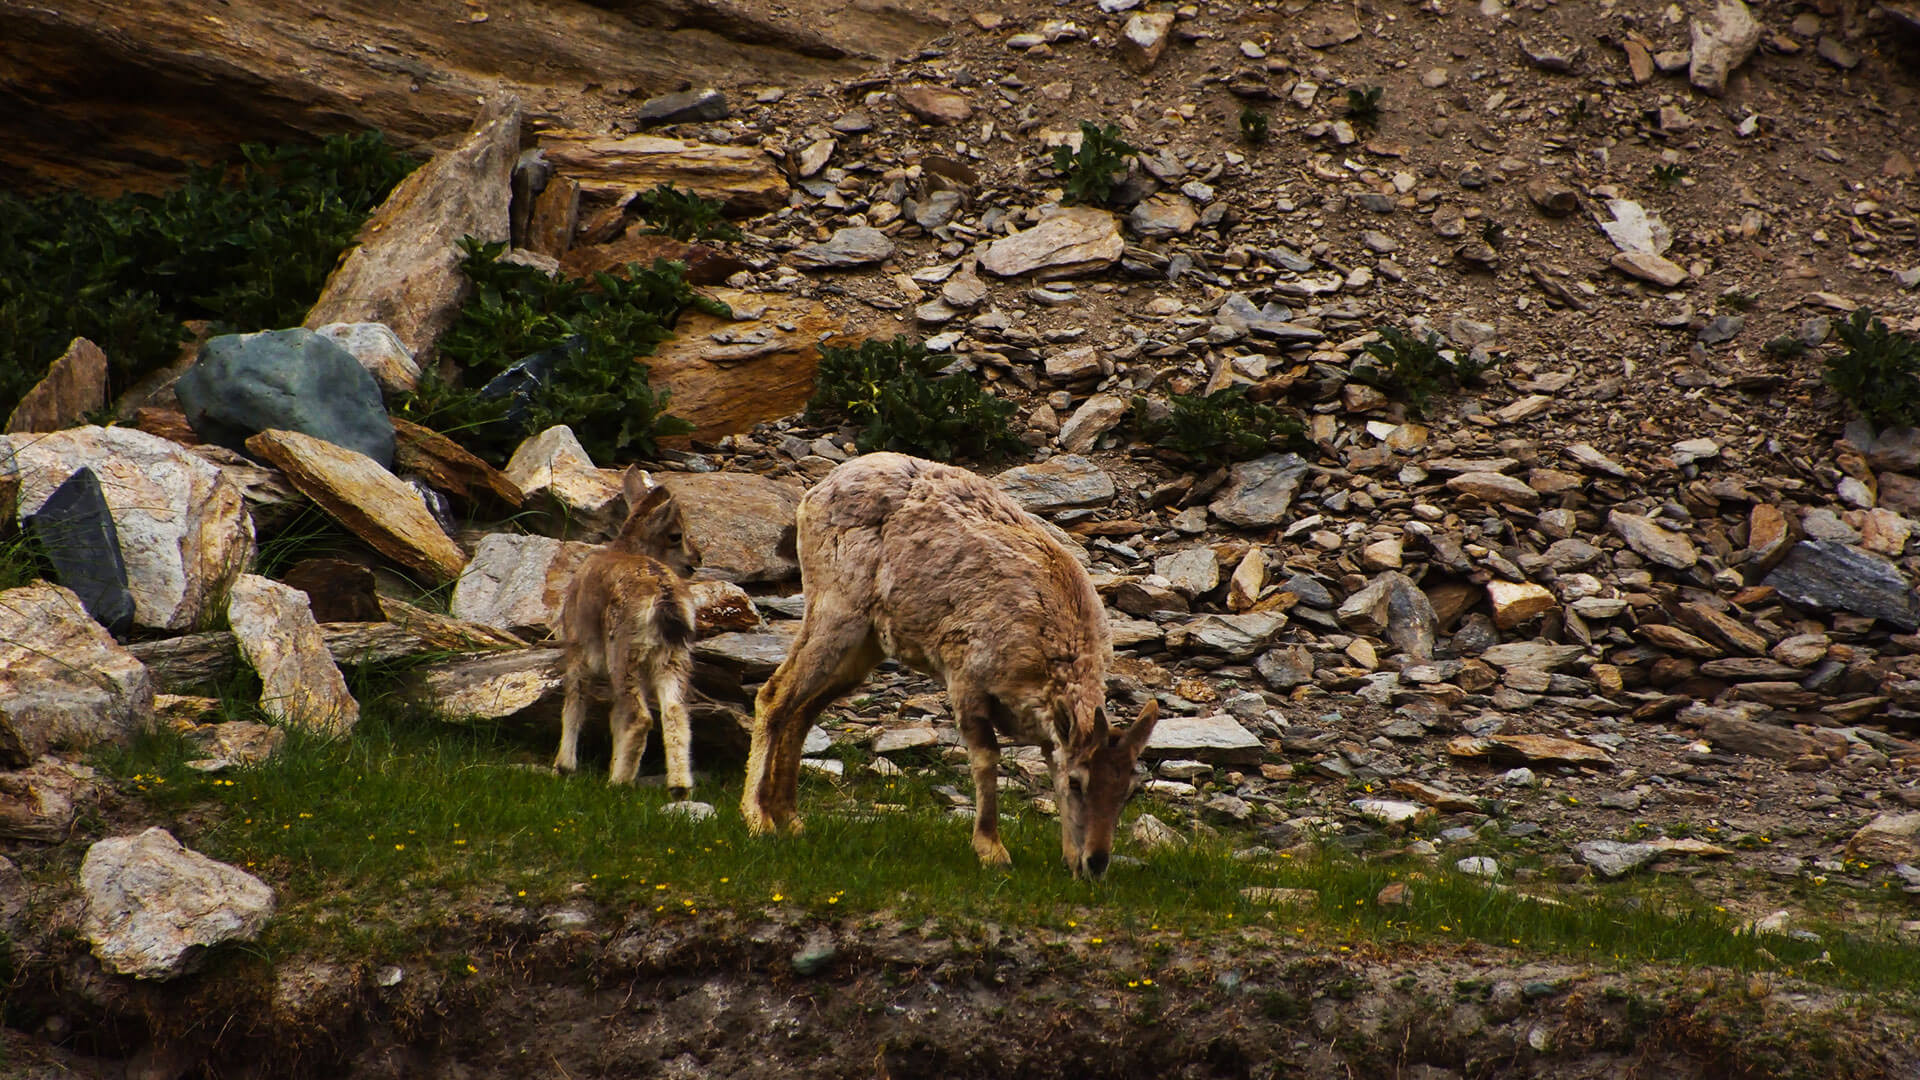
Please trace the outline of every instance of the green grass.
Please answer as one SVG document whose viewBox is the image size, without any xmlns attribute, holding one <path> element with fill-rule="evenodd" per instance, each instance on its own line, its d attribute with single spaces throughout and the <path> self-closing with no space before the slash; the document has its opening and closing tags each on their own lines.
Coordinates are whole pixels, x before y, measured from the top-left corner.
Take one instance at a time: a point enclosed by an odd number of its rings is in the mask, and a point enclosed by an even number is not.
<svg viewBox="0 0 1920 1080">
<path fill-rule="evenodd" d="M 51 567 L 36 541 L 23 530 L 0 540 L 0 591 L 27 585 L 39 580 L 51 580 L 53 576 Z"/>
<path fill-rule="evenodd" d="M 1920 948 L 1823 930 L 1823 943 L 1737 932 L 1735 917 L 1665 881 L 1646 879 L 1563 894 L 1554 905 L 1410 860 L 1370 861 L 1342 854 L 1234 859 L 1247 837 L 1203 838 L 1180 850 L 1142 853 L 1122 838 L 1118 852 L 1143 856 L 1143 866 L 1119 865 L 1098 885 L 1073 880 L 1059 864 L 1057 824 L 1014 795 L 1003 799 L 1003 835 L 1016 863 L 1010 872 L 982 870 L 970 852 L 968 820 L 952 814 L 932 783 L 969 784 L 948 776 L 803 781 L 804 834 L 796 837 L 752 838 L 737 813 L 738 781 L 702 782 L 695 796 L 717 805 L 716 818 L 697 823 L 662 814 L 662 788 L 612 789 L 604 780 L 604 747 L 575 777 L 557 779 L 541 770 L 553 751 L 545 732 L 447 724 L 375 696 L 352 739 L 327 741 L 292 732 L 283 754 L 257 769 L 210 777 L 184 768 L 192 750 L 166 732 L 97 759 L 129 793 L 180 822 L 183 842 L 261 875 L 279 891 L 281 916 L 260 946 L 271 955 L 394 956 L 426 951 L 431 929 L 457 923 L 461 912 L 523 908 L 531 913 L 579 899 L 644 919 L 699 919 L 721 913 L 858 917 L 877 913 L 958 931 L 989 923 L 1086 948 L 1151 946 L 1157 940 L 1245 928 L 1305 947 L 1342 951 L 1438 949 L 1469 942 L 1526 957 L 1547 954 L 1621 967 L 1650 963 L 1779 973 L 1842 986 L 1897 990 L 1920 982 Z M 1317 902 L 1274 906 L 1241 895 L 1249 887 L 1315 890 Z M 1383 908 L 1374 897 L 1396 879 L 1410 884 L 1407 904 Z M 1142 800 L 1128 814 L 1150 809 L 1176 821 L 1179 814 Z"/>
</svg>

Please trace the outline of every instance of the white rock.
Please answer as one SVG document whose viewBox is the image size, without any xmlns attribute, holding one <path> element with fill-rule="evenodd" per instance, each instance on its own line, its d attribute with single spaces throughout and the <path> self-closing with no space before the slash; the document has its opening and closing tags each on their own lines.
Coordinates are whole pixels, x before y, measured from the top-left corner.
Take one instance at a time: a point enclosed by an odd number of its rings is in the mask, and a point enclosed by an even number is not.
<svg viewBox="0 0 1920 1080">
<path fill-rule="evenodd" d="M 665 803 L 660 809 L 661 815 L 679 817 L 695 822 L 707 820 L 715 815 L 715 808 L 709 803 L 691 800 Z"/>
<path fill-rule="evenodd" d="M 1363 815 L 1389 825 L 1399 824 L 1415 821 L 1426 809 L 1418 804 L 1394 800 L 1361 798 L 1350 801 L 1350 805 Z"/>
<path fill-rule="evenodd" d="M 557 424 L 524 441 L 513 453 L 504 472 L 508 479 L 530 497 L 545 493 L 574 520 L 600 535 L 608 535 L 623 521 L 626 509 L 619 477 L 597 468 L 569 427 Z"/>
<path fill-rule="evenodd" d="M 17 473 L 21 479 L 16 513 L 21 521 L 38 511 L 55 489 L 83 466 L 93 469 L 115 524 L 134 602 L 136 624 L 147 628 L 185 630 L 207 623 L 231 584 L 254 556 L 254 529 L 240 486 L 220 469 L 173 442 L 132 428 L 89 426 L 45 434 L 0 436 L 0 474 Z"/>
<path fill-rule="evenodd" d="M 313 617 L 306 593 L 258 575 L 246 574 L 237 579 L 229 593 L 228 620 L 242 657 L 262 679 L 261 708 L 272 718 L 327 735 L 344 735 L 356 725 L 360 713 Z"/>
<path fill-rule="evenodd" d="M 150 721 L 154 701 L 153 683 L 146 667 L 88 616 L 75 593 L 44 582 L 0 592 L 0 764 L 27 765 L 51 748 L 123 742 Z"/>
<path fill-rule="evenodd" d="M 1178 757 L 1218 763 L 1244 763 L 1257 761 L 1263 749 L 1262 742 L 1229 714 L 1223 712 L 1204 716 L 1162 715 L 1148 741 L 1144 754 L 1154 757 Z"/>
<path fill-rule="evenodd" d="M 1064 277 L 1100 271 L 1117 263 L 1126 246 L 1116 216 L 1106 211 L 1088 207 L 1066 207 L 1050 209 L 1035 227 L 999 239 L 986 246 L 979 259 L 980 269 L 997 276 L 1009 277 L 1032 273 L 1042 278 Z"/>
<path fill-rule="evenodd" d="M 185 848 L 166 829 L 152 828 L 142 834 L 100 840 L 89 848 L 80 870 L 85 902 L 82 930 L 96 955 L 111 972 L 141 978 L 166 979 L 187 971 L 205 948 L 230 940 L 251 940 L 259 934 L 275 910 L 274 892 L 255 876 Z"/>
<path fill-rule="evenodd" d="M 1498 878 L 1500 871 L 1496 860 L 1486 856 L 1470 856 L 1457 861 L 1454 866 L 1458 872 L 1472 876 L 1488 878 Z"/>
<path fill-rule="evenodd" d="M 559 612 L 568 585 L 583 560 L 594 550 L 594 545 L 577 542 L 564 542 L 541 536 L 493 532 L 483 537 L 456 582 L 449 609 L 454 617 L 509 631 L 533 628 L 556 632 L 559 626 Z"/>
</svg>

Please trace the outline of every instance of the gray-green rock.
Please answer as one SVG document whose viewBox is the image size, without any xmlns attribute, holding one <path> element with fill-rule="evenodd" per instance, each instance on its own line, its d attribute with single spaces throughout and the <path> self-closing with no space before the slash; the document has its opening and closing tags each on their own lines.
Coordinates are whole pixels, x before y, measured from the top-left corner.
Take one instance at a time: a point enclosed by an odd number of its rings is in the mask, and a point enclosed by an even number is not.
<svg viewBox="0 0 1920 1080">
<path fill-rule="evenodd" d="M 202 347 L 196 362 L 176 383 L 175 389 L 188 422 L 204 440 L 242 451 L 247 437 L 268 430 L 296 431 L 366 455 L 385 468 L 393 466 L 394 436 L 377 381 L 351 354 L 332 339 L 302 328 L 214 337 Z"/>
</svg>

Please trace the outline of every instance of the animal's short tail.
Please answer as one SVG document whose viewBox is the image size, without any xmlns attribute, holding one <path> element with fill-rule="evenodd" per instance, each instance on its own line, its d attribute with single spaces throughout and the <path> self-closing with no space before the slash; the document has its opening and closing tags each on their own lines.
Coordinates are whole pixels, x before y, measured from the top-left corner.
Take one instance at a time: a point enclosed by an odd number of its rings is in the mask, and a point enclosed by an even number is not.
<svg viewBox="0 0 1920 1080">
<path fill-rule="evenodd" d="M 653 606 L 652 614 L 655 634 L 660 642 L 669 647 L 679 649 L 688 647 L 696 635 L 695 620 L 690 611 L 692 605 L 676 595 L 671 586 L 664 583 Z"/>
</svg>

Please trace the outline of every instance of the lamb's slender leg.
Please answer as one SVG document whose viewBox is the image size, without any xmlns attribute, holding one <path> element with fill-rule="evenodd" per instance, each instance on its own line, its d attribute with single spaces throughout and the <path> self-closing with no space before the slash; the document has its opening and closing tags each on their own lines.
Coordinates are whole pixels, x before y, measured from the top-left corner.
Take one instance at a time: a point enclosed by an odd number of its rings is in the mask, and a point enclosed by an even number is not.
<svg viewBox="0 0 1920 1080">
<path fill-rule="evenodd" d="M 554 763 L 555 769 L 562 773 L 571 773 L 577 770 L 577 745 L 588 707 L 588 677 L 585 660 L 577 648 L 568 647 L 563 678 L 564 694 L 561 740 Z"/>
<path fill-rule="evenodd" d="M 806 731 L 825 706 L 861 682 L 883 656 L 869 624 L 824 604 L 810 607 L 790 653 L 758 693 L 741 811 L 751 831 L 765 833 L 784 827 L 798 830 L 797 797 L 799 758 Z"/>
<path fill-rule="evenodd" d="M 691 723 L 684 702 L 691 658 L 683 653 L 657 665 L 653 676 L 659 699 L 662 736 L 667 760 L 666 771 L 670 795 L 675 801 L 685 800 L 690 794 L 693 784 L 690 755 Z"/>
<path fill-rule="evenodd" d="M 623 637 L 610 644 L 607 660 L 610 678 L 613 685 L 613 704 L 610 716 L 613 740 L 612 762 L 610 768 L 610 784 L 629 784 L 633 782 L 648 741 L 654 718 L 646 703 L 646 689 L 641 660 L 630 641 Z"/>
<path fill-rule="evenodd" d="M 1008 866 L 1012 861 L 998 833 L 997 796 L 998 766 L 1000 755 L 992 722 L 989 698 L 975 689 L 950 686 L 949 692 L 958 725 L 966 743 L 975 789 L 976 812 L 972 845 L 982 864 L 986 866 Z"/>
</svg>

